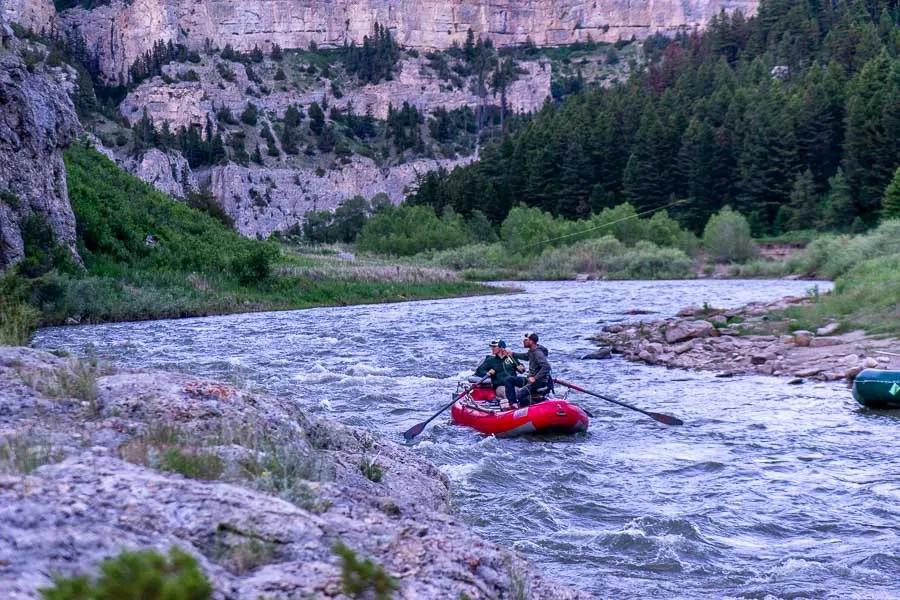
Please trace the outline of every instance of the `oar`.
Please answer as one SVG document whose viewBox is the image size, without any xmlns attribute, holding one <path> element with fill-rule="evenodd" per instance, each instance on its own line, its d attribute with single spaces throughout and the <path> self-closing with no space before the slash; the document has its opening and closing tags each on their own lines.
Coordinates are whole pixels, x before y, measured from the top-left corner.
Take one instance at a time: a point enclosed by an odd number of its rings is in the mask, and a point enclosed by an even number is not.
<svg viewBox="0 0 900 600">
<path fill-rule="evenodd" d="M 646 411 L 628 404 L 582 388 L 580 386 L 557 379 L 552 380 L 559 384 L 579 392 L 581 392 L 624 407 L 644 414 L 659 422 L 669 425 L 683 425 L 683 421 L 675 417 L 659 413 Z"/>
<path fill-rule="evenodd" d="M 402 434 L 407 441 L 411 440 L 421 433 L 430 422 L 449 408 L 462 397 L 472 388 L 468 388 L 453 397 L 452 401 L 441 409 L 427 420 L 414 426 Z M 488 374 L 472 387 L 476 387 L 491 377 L 492 375 Z"/>
</svg>

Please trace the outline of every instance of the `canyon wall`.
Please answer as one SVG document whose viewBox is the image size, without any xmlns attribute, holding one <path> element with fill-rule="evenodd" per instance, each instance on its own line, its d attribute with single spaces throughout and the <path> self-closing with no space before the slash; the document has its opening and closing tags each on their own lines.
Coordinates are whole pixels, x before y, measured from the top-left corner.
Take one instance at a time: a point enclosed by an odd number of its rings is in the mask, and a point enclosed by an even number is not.
<svg viewBox="0 0 900 600">
<path fill-rule="evenodd" d="M 65 27 L 80 31 L 105 74 L 112 80 L 125 75 L 129 66 L 158 40 L 179 42 L 198 50 L 208 41 L 219 48 L 229 44 L 241 51 L 258 46 L 266 50 L 276 43 L 285 48 L 305 48 L 311 43 L 333 46 L 360 40 L 372 32 L 375 22 L 388 26 L 399 43 L 407 47 L 441 49 L 464 41 L 470 27 L 477 35 L 488 37 L 501 46 L 525 43 L 529 40 L 538 45 L 562 45 L 590 39 L 604 41 L 642 37 L 658 32 L 671 33 L 687 28 L 702 27 L 719 10 L 754 13 L 759 0 L 491 0 L 332 0 L 119 0 L 91 10 L 73 9 L 61 14 Z"/>
<path fill-rule="evenodd" d="M 80 127 L 74 108 L 67 92 L 75 75 L 65 67 L 27 66 L 19 54 L 21 44 L 0 17 L 0 129 L 0 271 L 20 261 L 24 256 L 23 226 L 31 216 L 36 216 L 48 225 L 57 243 L 69 249 L 75 259 L 79 261 L 75 247 L 75 219 L 69 202 L 66 176 L 61 150 L 73 141 Z"/>
<path fill-rule="evenodd" d="M 197 65 L 169 64 L 162 69 L 173 81 L 165 84 L 161 78 L 155 78 L 144 83 L 128 94 L 119 107 L 121 114 L 132 124 L 140 120 L 145 111 L 157 127 L 168 122 L 173 131 L 193 125 L 204 126 L 208 118 L 215 122 L 216 110 L 227 106 L 235 116 L 241 113 L 249 101 L 254 103 L 260 110 L 273 113 L 280 118 L 291 103 L 305 108 L 313 102 L 322 103 L 324 97 L 329 105 L 344 110 L 351 106 L 357 114 L 371 113 L 377 119 L 387 119 L 389 104 L 398 109 L 405 101 L 427 115 L 439 107 L 451 110 L 467 106 L 474 107 L 481 104 L 500 105 L 500 97 L 489 93 L 483 100 L 468 87 L 451 88 L 433 72 L 425 68 L 425 58 L 402 60 L 400 71 L 393 80 L 345 89 L 342 97 L 336 98 L 330 91 L 330 80 L 324 80 L 316 88 L 303 91 L 294 89 L 274 90 L 267 94 L 249 97 L 245 91 L 254 86 L 242 64 L 228 63 L 234 74 L 233 81 L 224 81 L 215 69 L 220 59 L 214 58 Z M 514 113 L 530 113 L 538 110 L 550 94 L 552 70 L 548 60 L 520 61 L 517 66 L 523 71 L 509 86 L 506 95 L 507 109 Z M 189 69 L 199 74 L 199 81 L 179 81 L 179 73 Z"/>
<path fill-rule="evenodd" d="M 7 23 L 14 23 L 38 33 L 43 32 L 48 33 L 56 30 L 56 10 L 52 0 L 0 0 L 0 12 Z"/>
<path fill-rule="evenodd" d="M 345 200 L 357 195 L 367 198 L 383 193 L 395 204 L 401 202 L 420 176 L 440 168 L 451 169 L 475 160 L 475 155 L 458 159 L 419 159 L 390 167 L 379 167 L 371 159 L 357 156 L 350 162 L 337 168 L 318 172 L 312 169 L 247 168 L 233 163 L 204 171 L 198 174 L 206 183 L 226 213 L 233 218 L 236 230 L 247 237 L 267 237 L 277 231 L 285 231 L 302 222 L 307 212 L 315 210 L 334 210 Z"/>
</svg>

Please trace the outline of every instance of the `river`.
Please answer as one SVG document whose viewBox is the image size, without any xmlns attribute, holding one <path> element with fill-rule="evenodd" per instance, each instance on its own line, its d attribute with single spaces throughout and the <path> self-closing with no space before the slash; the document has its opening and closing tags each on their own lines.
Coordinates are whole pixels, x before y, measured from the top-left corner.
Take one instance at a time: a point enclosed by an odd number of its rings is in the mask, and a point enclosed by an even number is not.
<svg viewBox="0 0 900 600">
<path fill-rule="evenodd" d="M 676 429 L 589 397 L 576 397 L 595 414 L 589 433 L 569 438 L 494 439 L 449 424 L 449 415 L 436 421 L 412 448 L 438 464 L 454 483 L 453 499 L 461 514 L 483 537 L 519 549 L 550 576 L 605 598 L 900 598 L 900 463 L 897 459 L 897 417 L 859 409 L 841 384 L 787 385 L 784 379 L 756 376 L 717 379 L 713 373 L 676 371 L 625 362 L 577 360 L 593 348 L 585 337 L 608 323 L 669 316 L 687 304 L 728 307 L 805 292 L 814 284 L 796 281 L 714 281 L 525 283 L 524 294 L 40 330 L 33 345 L 95 355 L 123 366 L 171 369 L 224 379 L 292 398 L 312 412 L 381 432 L 402 442 L 399 434 L 447 402 L 457 380 L 485 355 L 490 338 L 501 337 L 518 346 L 524 331 L 538 331 L 549 350 L 555 374 L 638 406 L 681 417 L 687 424 Z M 629 308 L 652 311 L 646 316 L 628 316 Z"/>
</svg>

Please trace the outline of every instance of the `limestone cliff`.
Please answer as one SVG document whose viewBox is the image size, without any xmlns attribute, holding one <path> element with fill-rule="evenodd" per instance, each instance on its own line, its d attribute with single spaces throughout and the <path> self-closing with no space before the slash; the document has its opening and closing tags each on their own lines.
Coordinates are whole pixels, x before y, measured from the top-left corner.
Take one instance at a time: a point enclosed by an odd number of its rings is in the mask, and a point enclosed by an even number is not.
<svg viewBox="0 0 900 600">
<path fill-rule="evenodd" d="M 465 106 L 473 107 L 483 103 L 499 105 L 501 99 L 489 93 L 484 99 L 478 97 L 469 86 L 454 88 L 426 67 L 427 61 L 423 58 L 402 60 L 400 70 L 394 80 L 345 89 L 341 97 L 337 98 L 330 92 L 331 80 L 325 79 L 303 91 L 286 87 L 275 87 L 267 94 L 248 97 L 246 90 L 256 85 L 248 77 L 244 65 L 206 55 L 200 65 L 169 64 L 162 69 L 171 82 L 166 84 L 160 76 L 146 81 L 126 96 L 119 108 L 121 114 L 133 124 L 140 119 L 145 111 L 158 127 L 167 122 L 173 131 L 184 126 L 196 125 L 203 126 L 209 118 L 215 121 L 215 110 L 226 107 L 237 116 L 250 100 L 260 109 L 281 118 L 289 104 L 304 106 L 327 99 L 329 105 L 343 110 L 351 105 L 358 114 L 369 112 L 378 119 L 386 119 L 389 105 L 396 108 L 406 102 L 427 114 L 439 107 L 451 110 Z M 506 95 L 507 109 L 515 113 L 530 113 L 538 110 L 550 94 L 552 68 L 547 60 L 520 61 L 517 66 L 522 71 L 509 86 Z M 232 81 L 223 80 L 216 68 L 224 62 L 233 73 Z M 268 62 L 264 66 L 256 66 L 256 71 L 268 80 L 272 77 L 267 71 L 276 67 Z M 197 73 L 198 81 L 183 81 L 181 75 L 189 69 Z"/>
<path fill-rule="evenodd" d="M 198 50 L 208 41 L 219 48 L 229 44 L 242 51 L 258 46 L 265 49 L 276 43 L 285 48 L 305 48 L 311 43 L 337 45 L 361 39 L 372 32 L 375 21 L 387 26 L 402 45 L 414 48 L 445 48 L 465 40 L 468 29 L 501 45 L 519 44 L 530 40 L 539 45 L 562 45 L 584 40 L 609 41 L 702 26 L 720 11 L 742 10 L 746 15 L 756 11 L 758 0 L 538 0 L 523 2 L 519 0 L 359 0 L 229 0 L 119 0 L 93 10 L 73 9 L 61 15 L 67 29 L 78 28 L 103 70 L 110 79 L 116 79 L 157 40 L 179 42 Z"/>
<path fill-rule="evenodd" d="M 420 159 L 391 167 L 380 168 L 370 158 L 356 157 L 350 162 L 331 170 L 250 168 L 231 163 L 222 167 L 216 167 L 204 173 L 211 191 L 227 214 L 234 219 L 236 229 L 244 235 L 266 237 L 277 231 L 284 231 L 302 222 L 306 213 L 313 210 L 335 209 L 345 200 L 356 195 L 370 198 L 383 192 L 395 203 L 399 203 L 421 175 L 439 168 L 452 170 L 455 166 L 473 161 L 475 156 L 453 160 Z"/>
<path fill-rule="evenodd" d="M 0 133 L 0 271 L 23 259 L 24 246 L 21 230 L 22 222 L 31 215 L 37 215 L 49 225 L 58 243 L 68 247 L 75 258 L 75 220 L 69 203 L 66 176 L 61 150 L 73 140 L 79 128 L 79 123 L 67 91 L 73 74 L 62 67 L 47 67 L 42 64 L 27 66 L 18 53 L 21 44 L 4 24 L 0 22 Z M 41 52 L 40 48 L 31 48 L 30 52 Z"/>
<path fill-rule="evenodd" d="M 2 7 L 2 17 L 9 23 L 14 23 L 38 33 L 43 32 L 48 33 L 56 30 L 57 20 L 56 10 L 52 0 L 0 0 L 0 7 Z"/>
</svg>

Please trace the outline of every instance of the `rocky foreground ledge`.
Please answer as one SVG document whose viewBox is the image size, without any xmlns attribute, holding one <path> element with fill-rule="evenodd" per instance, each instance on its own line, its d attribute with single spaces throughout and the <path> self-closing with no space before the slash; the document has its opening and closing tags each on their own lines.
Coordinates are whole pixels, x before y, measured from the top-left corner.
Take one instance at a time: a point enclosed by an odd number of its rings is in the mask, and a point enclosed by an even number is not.
<svg viewBox="0 0 900 600">
<path fill-rule="evenodd" d="M 215 589 L 215 598 L 346 598 L 341 559 L 333 550 L 338 542 L 380 565 L 397 583 L 394 598 L 588 598 L 583 594 L 542 580 L 518 554 L 475 537 L 450 509 L 448 483 L 435 466 L 398 445 L 367 432 L 308 417 L 294 403 L 172 373 L 126 371 L 25 348 L 0 348 L 0 585 L 5 599 L 37 598 L 55 575 L 94 574 L 99 562 L 126 549 L 155 549 L 164 553 L 174 545 L 194 555 Z M 372 597 L 371 590 L 353 597 Z"/>
<path fill-rule="evenodd" d="M 606 358 L 620 353 L 625 359 L 676 368 L 715 370 L 724 376 L 739 374 L 759 374 L 791 377 L 799 384 L 803 378 L 826 381 L 853 379 L 863 368 L 900 368 L 900 340 L 870 337 L 860 330 L 836 335 L 840 327 L 839 323 L 829 323 L 815 331 L 795 330 L 788 334 L 774 333 L 785 328 L 786 323 L 773 318 L 788 308 L 811 302 L 807 297 L 788 297 L 771 303 L 753 303 L 737 309 L 724 309 L 689 307 L 682 309 L 675 318 L 656 321 L 609 325 L 591 339 L 601 345 L 600 350 L 585 358 Z"/>
</svg>

